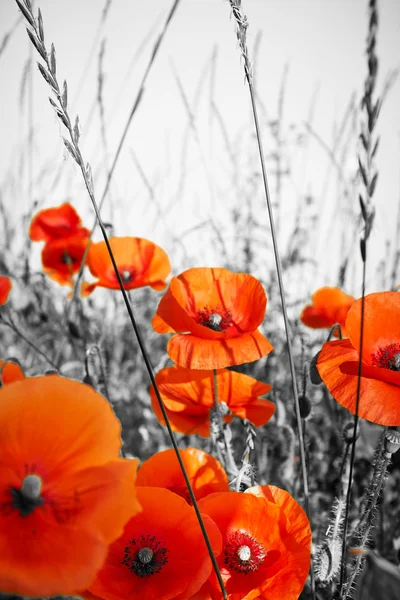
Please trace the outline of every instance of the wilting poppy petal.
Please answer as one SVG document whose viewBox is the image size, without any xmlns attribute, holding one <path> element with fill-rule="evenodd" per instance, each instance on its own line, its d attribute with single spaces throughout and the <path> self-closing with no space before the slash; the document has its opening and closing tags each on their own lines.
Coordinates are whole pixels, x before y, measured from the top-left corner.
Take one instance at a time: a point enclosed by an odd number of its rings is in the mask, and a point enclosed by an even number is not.
<svg viewBox="0 0 400 600">
<path fill-rule="evenodd" d="M 195 495 L 197 500 L 211 493 L 219 491 L 229 491 L 229 484 L 227 476 L 221 464 L 211 455 L 197 448 L 189 448 L 179 451 L 184 464 Z M 138 473 L 137 486 L 149 486 L 164 487 L 186 499 L 191 504 L 189 492 L 174 450 L 168 449 L 153 455 L 142 464 Z"/>
<path fill-rule="evenodd" d="M 16 362 L 12 360 L 0 360 L 0 386 L 12 383 L 20 380 L 25 378 L 25 376 L 22 367 Z"/>
<path fill-rule="evenodd" d="M 73 276 L 79 272 L 84 255 L 89 240 L 86 230 L 80 230 L 72 236 L 48 241 L 43 248 L 42 253 L 42 258 L 43 270 L 47 276 L 59 283 L 61 285 L 68 285 L 72 287 L 73 283 Z"/>
<path fill-rule="evenodd" d="M 207 438 L 210 434 L 210 411 L 215 401 L 214 380 L 212 371 L 192 370 L 176 366 L 163 369 L 156 374 L 156 382 L 165 406 L 173 430 L 181 432 L 188 435 L 196 433 Z M 249 420 L 257 426 L 265 424 L 274 413 L 275 405 L 267 400 L 262 400 L 258 397 L 270 392 L 271 387 L 247 375 L 224 369 L 217 372 L 218 403 L 224 403 L 232 414 Z M 153 386 L 150 391 L 153 410 L 161 423 L 165 425 Z M 233 416 L 225 415 L 225 421 L 230 422 Z"/>
<path fill-rule="evenodd" d="M 365 296 L 365 311 L 360 392 L 359 414 L 361 418 L 386 426 L 400 426 L 400 294 L 396 292 L 381 292 Z M 349 340 L 325 343 L 318 357 L 317 368 L 322 379 L 334 398 L 344 407 L 355 414 L 358 380 L 359 349 L 362 299 L 353 304 L 347 316 L 346 326 L 349 336 Z"/>
<path fill-rule="evenodd" d="M 146 239 L 131 237 L 110 237 L 109 241 L 122 281 L 126 290 L 149 286 L 159 291 L 167 286 L 165 280 L 172 269 L 167 255 L 160 247 Z M 87 286 L 86 291 L 91 291 L 98 286 L 114 289 L 119 289 L 119 285 L 105 242 L 92 243 L 88 255 L 87 264 L 91 272 L 99 280 Z"/>
<path fill-rule="evenodd" d="M 234 273 L 222 268 L 194 268 L 186 271 L 171 280 L 170 287 L 162 299 L 152 323 L 155 330 L 160 333 L 166 333 L 174 331 L 179 334 L 172 337 L 168 345 L 168 352 L 173 361 L 182 367 L 194 369 L 217 369 L 253 361 L 269 353 L 274 348 L 269 342 L 257 329 L 264 317 L 267 301 L 265 293 L 259 281 L 250 275 L 239 273 Z"/>
<path fill-rule="evenodd" d="M 9 277 L 3 276 L 0 275 L 0 306 L 6 303 L 8 299 L 8 297 L 12 287 L 12 283 Z"/>
<path fill-rule="evenodd" d="M 135 478 L 137 462 L 118 458 L 121 443 L 119 422 L 106 400 L 87 385 L 54 375 L 23 379 L 0 389 L 0 541 L 0 590 L 30 596 L 47 596 L 59 594 L 70 594 L 87 587 L 104 561 L 108 545 L 120 535 L 127 520 L 140 510 L 135 493 Z"/>
<path fill-rule="evenodd" d="M 299 596 L 307 577 L 310 563 L 311 533 L 309 521 L 303 510 L 287 492 L 270 486 L 248 488 L 245 493 L 232 492 L 212 494 L 200 500 L 199 505 L 201 511 L 209 515 L 219 527 L 223 538 L 223 549 L 218 561 L 220 569 L 230 600 L 265 598 L 279 598 L 285 600 L 295 600 Z M 223 598 L 213 572 L 208 583 L 203 589 L 204 599 L 210 597 L 214 600 Z"/>
<path fill-rule="evenodd" d="M 121 537 L 111 545 L 105 564 L 98 574 L 96 579 L 88 588 L 90 592 L 106 600 L 125 600 L 129 598 L 140 598 L 152 600 L 188 599 L 198 590 L 211 573 L 211 561 L 193 508 L 182 498 L 166 489 L 154 487 L 137 487 L 137 493 L 143 512 L 128 522 Z M 221 536 L 218 529 L 211 519 L 205 516 L 205 525 L 216 556 L 221 550 Z"/>
<path fill-rule="evenodd" d="M 354 297 L 347 294 L 337 287 L 324 287 L 317 290 L 312 296 L 312 304 L 305 307 L 300 316 L 300 320 L 307 326 L 311 328 L 329 328 L 338 323 L 341 327 L 343 335 L 347 335 L 345 328 L 345 322 L 347 314 L 350 308 L 355 301 Z M 335 335 L 338 335 L 335 330 Z"/>
<path fill-rule="evenodd" d="M 30 225 L 29 234 L 32 241 L 47 241 L 71 236 L 81 227 L 81 219 L 76 211 L 70 203 L 65 203 L 60 206 L 42 210 L 37 213 L 33 218 Z M 89 235 L 89 231 L 85 229 L 86 235 Z"/>
</svg>

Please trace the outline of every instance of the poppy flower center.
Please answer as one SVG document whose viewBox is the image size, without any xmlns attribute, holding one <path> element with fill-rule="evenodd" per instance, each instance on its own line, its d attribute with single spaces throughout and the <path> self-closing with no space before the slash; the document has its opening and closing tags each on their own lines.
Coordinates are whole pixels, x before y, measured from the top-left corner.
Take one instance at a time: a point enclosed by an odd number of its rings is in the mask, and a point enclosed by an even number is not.
<svg viewBox="0 0 400 600">
<path fill-rule="evenodd" d="M 168 561 L 167 555 L 168 551 L 155 536 L 143 535 L 138 538 L 134 538 L 128 541 L 128 545 L 125 547 L 123 560 L 120 562 L 136 575 L 142 578 L 150 576 L 160 572 L 164 566 Z"/>
<path fill-rule="evenodd" d="M 230 311 L 222 309 L 220 306 L 216 307 L 211 307 L 205 306 L 203 310 L 197 312 L 197 323 L 215 331 L 220 332 L 224 332 L 231 326 L 233 321 Z"/>
<path fill-rule="evenodd" d="M 43 499 L 41 495 L 42 483 L 41 479 L 38 475 L 30 474 L 24 478 L 24 479 L 20 490 L 11 486 L 12 506 L 19 511 L 21 516 L 26 516 L 32 513 L 36 507 L 43 505 Z"/>
<path fill-rule="evenodd" d="M 136 273 L 134 269 L 129 267 L 125 267 L 118 270 L 122 281 L 124 284 L 128 284 L 132 282 L 134 280 Z"/>
<path fill-rule="evenodd" d="M 241 531 L 235 531 L 227 533 L 224 550 L 224 562 L 227 567 L 240 573 L 247 574 L 252 572 L 256 572 L 263 563 L 267 553 L 266 552 L 263 545 L 247 532 Z"/>
<path fill-rule="evenodd" d="M 372 354 L 372 362 L 373 366 L 375 366 L 396 371 L 400 371 L 400 343 L 393 343 L 385 347 L 382 347 L 376 352 Z"/>
<path fill-rule="evenodd" d="M 64 252 L 61 257 L 61 262 L 64 264 L 68 265 L 69 264 L 73 264 L 75 261 L 76 263 L 76 258 L 72 257 L 68 252 Z"/>
<path fill-rule="evenodd" d="M 192 505 L 192 501 L 187 487 L 185 484 L 181 485 L 178 484 L 176 485 L 167 486 L 169 490 L 185 499 L 188 503 L 188 504 Z"/>
</svg>

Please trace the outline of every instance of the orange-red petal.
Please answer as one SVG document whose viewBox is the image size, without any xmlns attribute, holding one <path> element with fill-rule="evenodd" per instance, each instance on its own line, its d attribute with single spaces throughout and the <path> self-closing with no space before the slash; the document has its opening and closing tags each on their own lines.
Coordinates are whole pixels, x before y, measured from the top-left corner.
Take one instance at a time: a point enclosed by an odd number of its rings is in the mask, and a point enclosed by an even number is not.
<svg viewBox="0 0 400 600">
<path fill-rule="evenodd" d="M 387 346 L 393 343 L 400 343 L 400 292 L 389 292 L 371 293 L 365 297 L 363 343 L 363 362 L 371 365 L 372 356 L 379 348 Z M 359 349 L 362 299 L 358 299 L 353 305 L 348 314 L 346 322 L 346 329 L 352 344 L 354 348 Z"/>
<path fill-rule="evenodd" d="M 15 382 L 24 379 L 25 377 L 22 367 L 18 363 L 13 360 L 9 360 L 5 361 L 0 359 L 0 386 Z"/>
<path fill-rule="evenodd" d="M 354 414 L 356 409 L 358 361 L 359 355 L 350 340 L 341 340 L 325 343 L 318 356 L 317 368 L 322 379 L 332 395 L 339 403 Z M 360 387 L 359 417 L 386 426 L 400 426 L 400 389 L 398 372 L 387 370 L 388 372 L 383 374 L 384 369 L 363 365 Z M 370 348 L 373 343 L 370 338 Z"/>
<path fill-rule="evenodd" d="M 191 369 L 220 369 L 225 367 L 237 365 L 258 360 L 273 350 L 273 346 L 259 330 L 257 330 L 234 338 L 213 340 L 201 338 L 189 334 L 185 335 L 176 334 L 169 340 L 167 349 L 171 360 L 180 366 Z"/>
<path fill-rule="evenodd" d="M 124 284 L 125 289 L 129 290 L 145 286 L 149 286 L 159 291 L 167 286 L 165 281 L 171 270 L 169 258 L 163 249 L 147 239 L 131 237 L 110 237 L 109 241 L 119 273 Z M 88 255 L 87 264 L 91 272 L 98 280 L 91 287 L 100 286 L 113 289 L 119 289 L 119 284 L 105 242 L 92 243 Z"/>
<path fill-rule="evenodd" d="M 195 495 L 197 500 L 211 493 L 219 491 L 229 491 L 229 484 L 227 476 L 221 464 L 211 455 L 197 448 L 189 448 L 179 451 L 184 464 Z M 174 450 L 168 449 L 153 455 L 142 464 L 138 473 L 137 486 L 151 486 L 164 487 L 180 495 L 191 503 L 185 480 Z"/>
<path fill-rule="evenodd" d="M 74 233 L 81 226 L 81 220 L 78 214 L 74 208 L 70 203 L 65 203 L 60 206 L 42 210 L 37 213 L 32 219 L 29 230 L 29 235 L 32 241 L 45 241 L 67 237 Z"/>
<path fill-rule="evenodd" d="M 3 276 L 0 275 L 0 306 L 6 303 L 8 299 L 8 297 L 12 287 L 12 283 L 9 277 Z"/>
<path fill-rule="evenodd" d="M 73 283 L 73 276 L 80 270 L 85 251 L 89 240 L 86 230 L 81 229 L 74 234 L 68 237 L 61 238 L 48 241 L 43 248 L 42 253 L 42 258 L 43 270 L 49 278 L 54 280 L 61 285 L 68 285 L 72 287 Z"/>
<path fill-rule="evenodd" d="M 326 286 L 315 291 L 312 297 L 312 304 L 306 306 L 303 310 L 300 316 L 300 320 L 307 326 L 313 328 L 327 328 L 331 327 L 337 323 L 341 325 L 343 335 L 347 335 L 344 327 L 347 314 L 355 299 L 354 297 L 347 294 L 337 287 L 330 287 Z"/>
</svg>

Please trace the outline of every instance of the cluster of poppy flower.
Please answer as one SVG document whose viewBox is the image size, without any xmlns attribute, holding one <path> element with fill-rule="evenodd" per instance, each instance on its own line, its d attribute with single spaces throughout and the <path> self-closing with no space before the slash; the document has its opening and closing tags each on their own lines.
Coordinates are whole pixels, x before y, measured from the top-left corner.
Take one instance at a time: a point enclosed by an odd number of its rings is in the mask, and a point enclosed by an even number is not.
<svg viewBox="0 0 400 600">
<path fill-rule="evenodd" d="M 65 203 L 60 206 L 39 211 L 32 220 L 29 231 L 31 241 L 45 241 L 42 253 L 43 270 L 49 277 L 60 284 L 72 287 L 74 276 L 79 272 L 88 243 L 89 247 L 85 263 L 93 276 L 98 279 L 92 283 L 84 282 L 81 289 L 82 296 L 87 296 L 98 286 L 119 290 L 119 285 L 105 242 L 94 243 L 89 241 L 90 231 L 82 226 L 80 217 L 70 203 Z M 171 270 L 169 259 L 165 252 L 157 245 L 143 238 L 127 237 L 112 237 L 109 241 L 116 261 L 121 279 L 126 290 L 147 286 L 160 291 L 166 287 L 165 280 Z"/>
<path fill-rule="evenodd" d="M 319 353 L 316 364 L 320 377 L 336 401 L 354 414 L 356 410 L 359 364 L 361 356 L 359 402 L 358 413 L 361 418 L 385 426 L 400 426 L 400 293 L 391 291 L 367 294 L 364 301 L 363 345 L 360 350 L 362 299 L 357 300 L 337 288 L 324 287 L 316 291 L 312 298 L 313 304 L 305 307 L 300 318 L 305 325 L 315 328 L 331 327 L 339 323 L 343 335 L 349 337 L 339 340 L 326 342 Z"/>
<path fill-rule="evenodd" d="M 155 454 L 137 470 L 137 459 L 120 459 L 120 424 L 105 399 L 89 386 L 55 375 L 26 378 L 19 363 L 0 361 L 0 510 L 0 591 L 28 596 L 75 594 L 87 600 L 121 600 L 128 597 L 155 600 L 219 600 L 223 597 L 175 454 L 169 450 Z M 236 415 L 261 426 L 273 416 L 274 404 L 262 398 L 272 387 L 229 368 L 259 359 L 274 348 L 259 330 L 268 302 L 260 282 L 252 276 L 219 268 L 196 268 L 173 277 L 152 321 L 154 330 L 160 334 L 173 333 L 166 350 L 175 365 L 161 370 L 155 377 L 173 429 L 188 434 L 210 435 L 210 410 L 219 402 L 226 423 Z M 217 459 L 195 448 L 180 451 L 230 600 L 258 600 L 275 597 L 294 600 L 302 590 L 309 571 L 311 537 L 310 524 L 301 506 L 285 491 L 270 485 L 250 487 L 244 493 L 230 491 L 226 473 Z M 400 425 L 400 295 L 396 292 L 385 292 L 365 297 L 364 343 L 362 348 L 360 417 L 387 425 Z M 300 319 L 310 327 L 327 327 L 339 322 L 348 338 L 325 343 L 316 361 L 320 376 L 337 401 L 354 413 L 360 354 L 361 303 L 336 288 L 324 288 L 313 295 L 313 305 L 305 308 Z M 59 283 L 71 285 L 80 267 L 90 234 L 71 205 L 67 204 L 38 212 L 30 226 L 31 239 L 45 241 L 42 256 L 44 271 Z M 124 286 L 129 289 L 147 285 L 161 291 L 171 268 L 165 252 L 147 240 L 136 238 L 110 238 L 110 242 Z M 91 243 L 86 264 L 98 280 L 85 288 L 89 294 L 97 285 L 118 289 L 118 282 L 104 244 Z M 0 277 L 0 304 L 6 302 L 12 284 L 8 278 Z M 163 422 L 154 389 L 149 390 L 155 414 Z"/>
<path fill-rule="evenodd" d="M 3 592 L 33 597 L 60 594 L 76 595 L 86 599 L 123 600 L 128 597 L 152 600 L 216 600 L 222 597 L 209 555 L 174 452 L 169 450 L 155 454 L 142 465 L 136 475 L 138 460 L 120 458 L 120 424 L 106 400 L 89 386 L 54 374 L 26 378 L 20 369 L 10 374 L 0 390 L 0 507 L 0 588 Z M 304 585 L 309 569 L 311 534 L 308 520 L 303 510 L 287 492 L 272 486 L 250 487 L 245 493 L 231 492 L 226 474 L 217 460 L 201 450 L 190 448 L 180 451 L 229 597 L 233 600 L 280 596 L 289 600 L 297 598 Z"/>
</svg>

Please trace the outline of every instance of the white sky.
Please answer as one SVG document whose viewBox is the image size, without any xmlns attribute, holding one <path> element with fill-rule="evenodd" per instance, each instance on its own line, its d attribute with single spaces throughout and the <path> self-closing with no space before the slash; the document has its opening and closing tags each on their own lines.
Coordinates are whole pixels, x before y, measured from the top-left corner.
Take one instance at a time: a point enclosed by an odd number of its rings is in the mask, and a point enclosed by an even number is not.
<svg viewBox="0 0 400 600">
<path fill-rule="evenodd" d="M 211 226 L 205 226 L 195 233 L 184 233 L 211 218 L 227 246 L 228 257 L 234 265 L 236 244 L 230 214 L 251 196 L 253 218 L 267 224 L 266 210 L 258 184 L 259 165 L 251 127 L 250 107 L 228 2 L 221 0 L 182 0 L 161 47 L 127 140 L 104 213 L 105 219 L 114 221 L 116 234 L 146 237 L 163 246 L 180 266 L 221 265 L 221 253 Z M 282 249 L 288 244 L 298 203 L 308 193 L 315 197 L 310 210 L 322 215 L 318 228 L 304 242 L 317 267 L 306 266 L 296 275 L 303 295 L 324 284 L 337 284 L 337 261 L 344 247 L 347 252 L 351 234 L 349 214 L 359 212 L 355 188 L 345 202 L 337 175 L 320 143 L 305 135 L 304 122 L 311 118 L 313 130 L 330 146 L 354 92 L 359 103 L 366 71 L 365 46 L 368 0 L 243 0 L 243 9 L 249 20 L 248 41 L 252 59 L 257 35 L 261 35 L 256 64 L 256 85 L 264 109 L 260 108 L 266 156 L 275 150 L 268 121 L 276 119 L 283 71 L 287 68 L 282 121 L 286 160 L 291 172 L 283 181 L 280 238 Z M 82 150 L 93 169 L 97 196 L 101 195 L 105 179 L 104 150 L 101 141 L 96 99 L 98 54 L 102 38 L 106 39 L 103 68 L 105 77 L 103 90 L 109 157 L 111 162 L 157 34 L 172 2 L 165 0 L 113 0 L 104 28 L 96 35 L 104 0 L 43 0 L 40 4 L 44 22 L 46 45 L 55 42 L 59 80 L 67 79 L 72 117 L 78 112 L 82 127 Z M 0 57 L 0 186 L 3 200 L 17 219 L 31 210 L 26 162 L 29 113 L 26 98 L 20 108 L 22 72 L 31 48 L 24 28 L 20 22 Z M 43 206 L 57 205 L 70 198 L 90 225 L 92 211 L 77 170 L 64 149 L 61 137 L 62 131 L 48 103 L 49 89 L 35 68 L 33 80 L 34 172 L 33 197 Z M 399 201 L 399 132 L 400 78 L 388 93 L 379 121 L 380 146 L 378 152 L 379 179 L 375 199 L 377 213 L 371 245 L 368 292 L 382 288 L 375 269 L 382 259 L 390 270 L 393 256 L 387 251 L 386 240 L 393 240 Z M 381 0 L 377 51 L 380 63 L 378 90 L 389 72 L 400 67 L 400 3 L 396 0 Z M 178 75 L 194 113 L 200 147 L 192 133 L 182 159 L 182 148 L 188 119 L 174 74 Z M 0 0 L 0 40 L 14 26 L 19 14 L 14 0 Z M 223 118 L 239 169 L 233 186 L 233 169 L 217 121 L 210 108 L 211 96 Z M 337 156 L 346 179 L 354 178 L 358 158 L 350 142 L 347 157 L 342 142 Z M 134 152 L 155 193 L 153 201 L 133 161 Z M 275 192 L 274 162 L 267 160 L 273 201 Z M 358 293 L 359 278 L 349 278 L 346 291 Z M 354 140 L 358 126 L 357 118 L 345 131 Z M 209 59 L 216 48 L 213 87 Z M 185 245 L 187 257 L 173 241 L 175 237 Z M 185 186 L 178 192 L 185 162 Z M 271 264 L 270 252 L 265 254 L 265 264 Z M 55 173 L 62 174 L 54 186 Z M 96 48 L 90 61 L 90 50 Z"/>
</svg>

